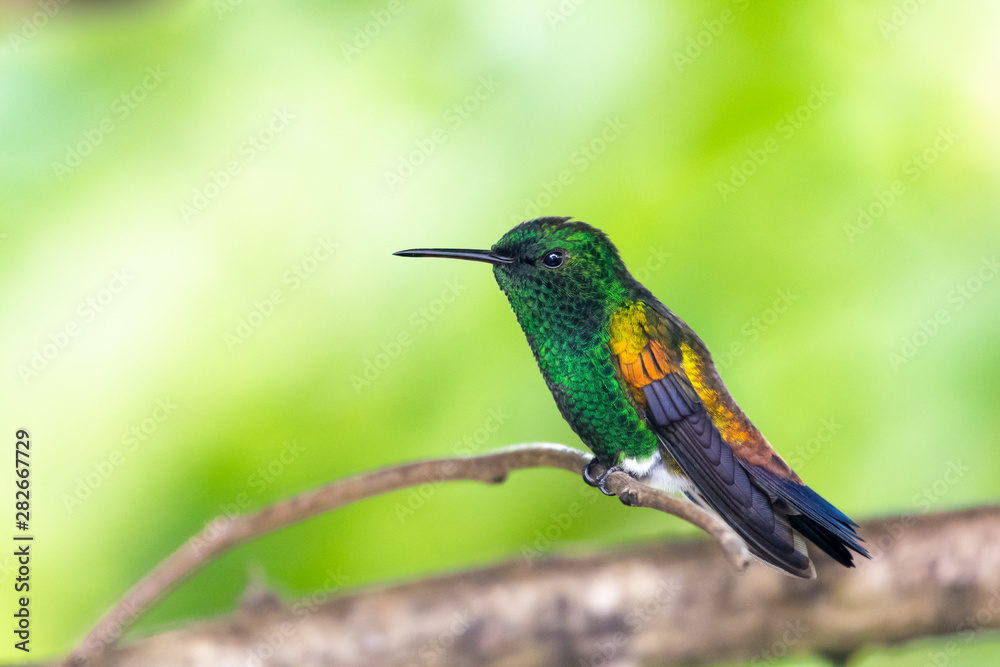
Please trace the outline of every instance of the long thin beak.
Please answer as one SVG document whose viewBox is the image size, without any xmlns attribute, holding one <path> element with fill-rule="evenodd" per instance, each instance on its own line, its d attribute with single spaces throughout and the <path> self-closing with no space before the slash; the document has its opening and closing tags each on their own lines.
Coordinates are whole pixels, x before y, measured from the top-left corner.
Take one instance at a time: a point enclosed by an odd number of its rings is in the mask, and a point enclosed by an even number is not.
<svg viewBox="0 0 1000 667">
<path fill-rule="evenodd" d="M 392 253 L 397 256 L 408 257 L 434 257 L 451 258 L 484 262 L 497 265 L 514 263 L 514 259 L 497 254 L 489 250 L 424 248 L 404 250 Z"/>
</svg>

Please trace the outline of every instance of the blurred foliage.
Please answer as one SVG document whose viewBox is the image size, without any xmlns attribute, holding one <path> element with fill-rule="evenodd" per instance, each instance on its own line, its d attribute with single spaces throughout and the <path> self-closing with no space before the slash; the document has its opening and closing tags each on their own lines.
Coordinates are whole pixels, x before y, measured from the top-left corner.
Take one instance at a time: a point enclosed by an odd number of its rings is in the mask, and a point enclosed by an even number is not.
<svg viewBox="0 0 1000 667">
<path fill-rule="evenodd" d="M 1000 210 L 1000 7 L 991 3 L 710 3 L 440 2 L 202 2 L 135 4 L 19 3 L 0 7 L 0 179 L 0 339 L 4 433 L 27 427 L 33 436 L 33 658 L 62 654 L 142 574 L 222 510 L 256 507 L 343 475 L 407 460 L 536 440 L 580 444 L 554 407 L 510 310 L 484 265 L 393 259 L 391 251 L 414 246 L 488 247 L 516 221 L 539 214 L 573 215 L 606 230 L 647 286 L 694 327 L 715 352 L 724 379 L 749 415 L 807 482 L 855 518 L 995 503 L 999 494 L 1000 280 L 995 280 Z M 141 623 L 140 634 L 231 609 L 254 570 L 290 599 L 319 593 L 333 572 L 354 588 L 521 557 L 525 548 L 561 552 L 695 534 L 672 519 L 603 500 L 566 473 L 527 470 L 498 488 L 459 483 L 370 500 L 243 547 L 201 573 Z M 872 651 L 858 665 L 917 664 L 938 650 L 933 642 L 903 654 Z M 981 637 L 948 664 L 977 665 L 1000 660 L 1000 642 Z M 0 557 L 0 611 L 10 611 L 13 557 Z M 585 512 L 567 525 L 555 517 L 577 501 Z M 0 658 L 23 659 L 7 640 Z"/>
</svg>

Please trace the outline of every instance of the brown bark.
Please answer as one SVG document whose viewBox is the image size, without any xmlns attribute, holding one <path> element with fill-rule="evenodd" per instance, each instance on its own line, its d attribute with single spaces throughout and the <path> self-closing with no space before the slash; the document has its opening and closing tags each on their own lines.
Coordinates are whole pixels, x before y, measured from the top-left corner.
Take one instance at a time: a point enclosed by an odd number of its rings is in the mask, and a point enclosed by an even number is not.
<svg viewBox="0 0 1000 667">
<path fill-rule="evenodd" d="M 276 503 L 251 514 L 232 517 L 218 517 L 143 577 L 103 618 L 63 663 L 67 667 L 82 667 L 112 648 L 124 631 L 162 598 L 206 565 L 228 551 L 271 532 L 356 501 L 391 491 L 423 484 L 457 480 L 468 480 L 501 483 L 510 472 L 528 467 L 554 467 L 580 474 L 593 457 L 581 450 L 553 443 L 531 443 L 511 446 L 474 456 L 422 461 L 397 465 L 335 481 Z M 701 528 L 716 539 L 737 569 L 744 570 L 749 561 L 749 554 L 744 543 L 719 517 L 671 494 L 644 485 L 623 472 L 615 471 L 607 476 L 606 489 L 630 506 L 653 508 L 679 517 Z"/>
<path fill-rule="evenodd" d="M 118 667 L 161 665 L 376 666 L 409 665 L 516 667 L 578 665 L 623 667 L 650 664 L 702 665 L 724 660 L 767 660 L 788 654 L 809 653 L 842 659 L 865 645 L 898 643 L 925 636 L 954 634 L 951 655 L 983 631 L 1000 629 L 1000 506 L 955 512 L 866 522 L 860 528 L 875 558 L 846 570 L 813 549 L 818 575 L 813 582 L 787 577 L 757 564 L 738 574 L 714 540 L 626 547 L 592 555 L 547 557 L 531 562 L 521 559 L 498 566 L 401 585 L 359 591 L 318 605 L 257 596 L 231 617 L 199 623 L 141 641 L 105 656 L 101 663 Z"/>
</svg>

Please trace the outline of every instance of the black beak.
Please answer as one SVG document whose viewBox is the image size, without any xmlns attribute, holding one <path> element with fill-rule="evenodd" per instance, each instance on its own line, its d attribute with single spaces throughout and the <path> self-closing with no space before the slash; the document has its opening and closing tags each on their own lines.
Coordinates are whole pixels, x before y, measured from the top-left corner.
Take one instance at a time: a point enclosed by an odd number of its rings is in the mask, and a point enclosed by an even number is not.
<svg viewBox="0 0 1000 667">
<path fill-rule="evenodd" d="M 513 263 L 515 259 L 497 254 L 489 250 L 452 249 L 425 248 L 404 250 L 392 253 L 396 256 L 409 257 L 436 257 L 451 258 L 484 262 L 494 265 L 509 264 Z"/>
</svg>

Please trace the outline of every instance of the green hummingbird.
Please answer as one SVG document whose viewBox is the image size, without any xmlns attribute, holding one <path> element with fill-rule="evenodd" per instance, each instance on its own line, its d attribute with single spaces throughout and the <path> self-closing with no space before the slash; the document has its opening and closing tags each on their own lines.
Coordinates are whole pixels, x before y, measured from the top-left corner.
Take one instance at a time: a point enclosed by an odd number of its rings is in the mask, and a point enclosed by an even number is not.
<svg viewBox="0 0 1000 667">
<path fill-rule="evenodd" d="M 855 530 L 857 524 L 802 482 L 737 405 L 718 374 L 709 351 L 692 329 L 631 275 L 607 235 L 587 224 L 564 217 L 543 217 L 523 222 L 508 232 L 489 250 L 413 249 L 394 253 L 406 257 L 444 257 L 489 263 L 522 328 L 542 374 L 563 417 L 595 456 L 583 473 L 584 481 L 605 491 L 605 480 L 611 470 L 622 470 L 655 488 L 684 493 L 690 500 L 717 514 L 743 538 L 750 552 L 763 563 L 793 576 L 815 578 L 804 536 L 844 566 L 854 567 L 852 551 L 870 558 Z"/>
</svg>

